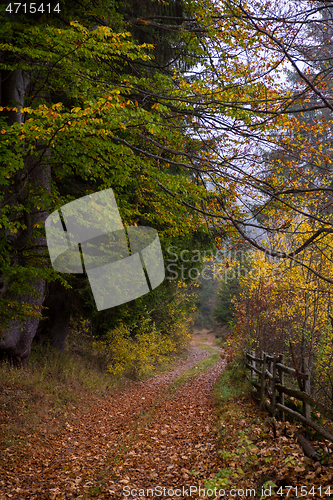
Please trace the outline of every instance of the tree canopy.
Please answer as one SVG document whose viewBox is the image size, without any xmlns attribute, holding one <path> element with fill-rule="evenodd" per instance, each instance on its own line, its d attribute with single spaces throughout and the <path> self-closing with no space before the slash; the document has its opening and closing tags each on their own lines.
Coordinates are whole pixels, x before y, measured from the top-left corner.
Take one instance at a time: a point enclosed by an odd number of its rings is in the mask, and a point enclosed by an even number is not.
<svg viewBox="0 0 333 500">
<path fill-rule="evenodd" d="M 331 3 L 310 0 L 283 4 L 270 1 L 195 1 L 156 3 L 149 2 L 108 4 L 102 2 L 84 3 L 74 1 L 51 3 L 51 12 L 33 12 L 31 6 L 8 9 L 8 3 L 1 2 L 0 48 L 1 92 L 0 112 L 1 162 L 1 213 L 0 226 L 1 282 L 0 296 L 3 337 L 0 348 L 20 357 L 27 356 L 38 325 L 46 282 L 61 280 L 64 286 L 73 286 L 70 277 L 58 275 L 51 267 L 45 245 L 44 222 L 48 213 L 81 196 L 112 187 L 125 225 L 147 224 L 158 229 L 164 250 L 171 244 L 219 245 L 225 238 L 237 238 L 281 258 L 298 259 L 304 250 L 324 238 L 329 249 L 332 230 L 330 215 L 324 209 L 331 200 L 330 112 L 333 108 L 330 95 L 331 62 L 330 51 L 319 50 L 332 28 Z M 250 228 L 286 236 L 289 244 L 281 250 L 251 237 Z M 319 176 L 305 165 L 325 166 L 325 175 Z M 315 115 L 309 123 L 298 119 L 301 113 Z M 306 231 L 294 222 L 298 216 L 307 222 Z M 314 272 L 331 283 L 333 279 L 310 265 Z M 29 330 L 27 346 L 21 347 L 23 331 Z M 292 82 L 284 77 L 291 68 L 297 76 Z M 317 118 L 325 110 L 327 118 Z"/>
</svg>

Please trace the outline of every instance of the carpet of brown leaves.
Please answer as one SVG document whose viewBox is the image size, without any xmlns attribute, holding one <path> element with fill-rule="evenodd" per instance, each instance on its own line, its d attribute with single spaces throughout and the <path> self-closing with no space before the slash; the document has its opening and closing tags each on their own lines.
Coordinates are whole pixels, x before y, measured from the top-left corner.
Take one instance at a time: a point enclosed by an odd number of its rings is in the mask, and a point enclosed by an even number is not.
<svg viewBox="0 0 333 500">
<path fill-rule="evenodd" d="M 276 424 L 274 432 L 269 418 L 246 396 L 227 401 L 212 400 L 212 388 L 223 372 L 222 385 L 228 382 L 228 372 L 222 359 L 202 372 L 194 367 L 210 353 L 194 345 L 188 358 L 171 371 L 142 382 L 128 382 L 123 390 L 104 397 L 95 396 L 81 404 L 67 405 L 64 424 L 56 426 L 53 433 L 47 432 L 48 426 L 39 425 L 27 436 L 4 449 L 0 462 L 4 467 L 0 467 L 0 500 L 120 499 L 125 498 L 132 500 L 140 498 L 186 499 L 209 498 L 213 500 L 215 496 L 200 496 L 196 488 L 218 485 L 228 493 L 232 487 L 241 489 L 256 488 L 256 498 L 313 498 L 331 498 L 318 488 L 330 485 L 333 498 L 332 465 L 315 463 L 305 457 L 294 436 L 297 427 L 283 422 Z M 197 374 L 180 385 L 174 382 L 192 367 Z M 283 491 L 283 495 L 260 495 L 260 491 L 267 492 L 270 484 L 274 484 Z M 308 492 L 313 485 L 315 494 L 298 495 L 303 484 Z M 213 339 L 206 335 L 207 344 L 212 348 Z M 236 494 L 232 498 L 245 498 L 244 494 Z M 294 487 L 288 494 L 288 485 Z M 198 344 L 202 346 L 203 335 Z"/>
<path fill-rule="evenodd" d="M 149 488 L 164 487 L 168 489 L 189 486 L 203 485 L 206 479 L 213 476 L 218 471 L 220 458 L 217 452 L 214 409 L 210 391 L 225 366 L 221 360 L 207 371 L 172 390 L 172 382 L 185 370 L 194 365 L 209 353 L 194 347 L 186 363 L 165 375 L 155 377 L 143 382 L 129 382 L 126 389 L 102 399 L 93 398 L 89 411 L 80 412 L 80 408 L 73 408 L 68 414 L 64 428 L 52 436 L 48 436 L 41 428 L 35 430 L 24 447 L 9 447 L 4 451 L 5 467 L 0 476 L 0 499 L 20 499 L 115 498 L 133 498 L 129 491 Z"/>
<path fill-rule="evenodd" d="M 224 461 L 220 464 L 221 472 L 226 474 L 210 482 L 210 488 L 212 484 L 228 491 L 232 488 L 240 491 L 253 488 L 256 492 L 255 498 L 267 498 L 271 500 L 292 499 L 309 499 L 316 500 L 333 498 L 333 461 L 328 456 L 325 463 L 315 462 L 305 456 L 295 437 L 295 433 L 300 431 L 300 426 L 287 422 L 277 421 L 272 427 L 272 419 L 265 413 L 260 411 L 256 403 L 246 397 L 230 402 L 227 409 L 220 406 L 219 427 L 223 445 L 223 449 L 220 454 Z M 325 442 L 323 447 L 329 452 L 330 443 Z M 242 494 L 237 496 L 234 498 L 242 498 Z"/>
</svg>

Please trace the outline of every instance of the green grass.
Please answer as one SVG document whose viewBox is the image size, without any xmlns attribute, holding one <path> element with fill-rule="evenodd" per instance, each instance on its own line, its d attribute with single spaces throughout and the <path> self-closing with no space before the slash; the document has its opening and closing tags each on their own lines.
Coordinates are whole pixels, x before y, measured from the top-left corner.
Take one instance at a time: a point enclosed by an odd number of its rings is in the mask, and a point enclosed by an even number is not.
<svg viewBox="0 0 333 500">
<path fill-rule="evenodd" d="M 26 366 L 21 370 L 10 367 L 7 363 L 0 364 L 0 381 L 1 387 L 13 385 L 18 386 L 23 390 L 34 393 L 37 391 L 52 393 L 60 400 L 64 397 L 66 399 L 77 390 L 83 389 L 98 392 L 104 392 L 111 386 L 114 379 L 103 372 L 96 362 L 81 354 L 66 352 L 61 353 L 56 350 L 49 347 L 42 347 L 37 346 L 33 350 Z"/>
<path fill-rule="evenodd" d="M 223 338 L 215 338 L 214 342 L 214 346 L 215 345 L 222 348 L 226 345 L 226 340 Z"/>
<path fill-rule="evenodd" d="M 245 377 L 245 370 L 236 363 L 234 362 L 228 364 L 222 375 L 214 387 L 214 397 L 217 404 L 223 402 L 227 402 L 244 396 L 245 395 L 252 395 L 253 391 L 253 387 L 247 380 Z"/>
<path fill-rule="evenodd" d="M 181 385 L 203 373 L 217 362 L 219 358 L 219 353 L 215 349 L 209 348 L 205 345 L 205 350 L 212 350 L 214 353 L 206 357 L 194 365 L 194 366 L 187 370 L 179 377 L 176 380 L 172 385 L 172 390 L 175 390 Z"/>
<path fill-rule="evenodd" d="M 243 469 L 251 472 L 252 462 L 256 462 L 257 458 L 255 454 L 257 450 L 252 441 L 247 428 L 243 430 L 238 426 L 239 420 L 244 420 L 246 414 L 246 404 L 250 402 L 253 394 L 253 389 L 251 384 L 247 380 L 245 376 L 245 369 L 238 363 L 234 361 L 229 363 L 214 387 L 213 394 L 217 409 L 218 421 L 217 427 L 220 438 L 221 448 L 219 452 L 223 461 L 224 468 L 219 471 L 215 476 L 207 481 L 205 485 L 206 489 L 220 489 L 236 487 L 244 477 Z"/>
<path fill-rule="evenodd" d="M 198 342 L 196 345 L 198 347 L 204 350 L 213 354 L 219 353 L 216 348 L 213 347 L 208 345 L 205 343 Z"/>
</svg>

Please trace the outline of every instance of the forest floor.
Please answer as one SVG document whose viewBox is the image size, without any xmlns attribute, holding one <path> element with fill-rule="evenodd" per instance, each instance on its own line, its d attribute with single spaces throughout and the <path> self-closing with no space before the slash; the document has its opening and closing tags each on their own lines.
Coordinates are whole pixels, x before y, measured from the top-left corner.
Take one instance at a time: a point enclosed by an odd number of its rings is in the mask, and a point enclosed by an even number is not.
<svg viewBox="0 0 333 500">
<path fill-rule="evenodd" d="M 293 436 L 293 426 L 287 423 L 279 424 L 274 435 L 265 414 L 261 413 L 248 395 L 238 392 L 236 397 L 229 399 L 222 395 L 232 389 L 231 380 L 220 356 L 221 349 L 214 345 L 214 336 L 203 332 L 193 337 L 188 357 L 178 362 L 171 370 L 141 382 L 128 381 L 122 389 L 103 396 L 94 395 L 78 404 L 67 403 L 63 421 L 50 432 L 50 422 L 36 426 L 32 431 L 3 450 L 0 462 L 0 500 L 47 499 L 110 499 L 127 498 L 131 500 L 142 498 L 182 499 L 217 498 L 333 498 L 327 488 L 332 481 L 332 466 L 313 462 L 305 457 Z M 272 484 L 281 490 L 275 495 L 271 488 Z M 305 488 L 299 497 L 295 487 L 300 489 L 302 484 Z M 223 494 L 213 493 L 215 486 Z"/>
<path fill-rule="evenodd" d="M 28 498 L 44 499 L 67 498 L 125 498 L 135 498 L 126 491 L 160 487 L 168 489 L 203 485 L 205 480 L 215 475 L 219 468 L 214 409 L 211 393 L 213 386 L 224 369 L 224 365 L 218 353 L 220 349 L 213 345 L 214 335 L 194 336 L 187 360 L 179 361 L 173 370 L 141 382 L 128 382 L 123 390 L 102 398 L 92 397 L 88 408 L 74 407 L 67 409 L 65 426 L 50 436 L 41 425 L 19 446 L 10 446 L 4 452 L 3 458 L 6 462 L 6 468 L 0 476 L 1 498 L 23 499 Z M 217 353 L 211 367 L 205 361 L 213 351 Z"/>
</svg>

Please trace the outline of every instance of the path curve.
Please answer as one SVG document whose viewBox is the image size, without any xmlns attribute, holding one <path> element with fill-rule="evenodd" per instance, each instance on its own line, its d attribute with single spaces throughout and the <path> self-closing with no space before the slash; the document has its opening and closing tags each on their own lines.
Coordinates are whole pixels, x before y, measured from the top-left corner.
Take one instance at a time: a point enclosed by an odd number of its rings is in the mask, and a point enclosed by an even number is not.
<svg viewBox="0 0 333 500">
<path fill-rule="evenodd" d="M 2 485 L 3 498 L 17 500 L 29 498 L 42 499 L 84 499 L 88 498 L 107 499 L 127 498 L 131 500 L 141 498 L 159 498 L 167 499 L 182 498 L 199 498 L 195 490 L 218 471 L 220 462 L 215 431 L 215 418 L 211 390 L 226 365 L 222 360 L 202 374 L 171 391 L 173 381 L 182 373 L 208 355 L 207 351 L 193 346 L 189 358 L 170 372 L 152 378 L 143 382 L 131 382 L 122 392 L 113 394 L 106 399 L 93 400 L 89 411 L 83 414 L 74 411 L 68 418 L 65 428 L 54 438 L 37 433 L 27 449 L 18 457 L 15 453 L 8 457 L 8 481 Z"/>
</svg>

